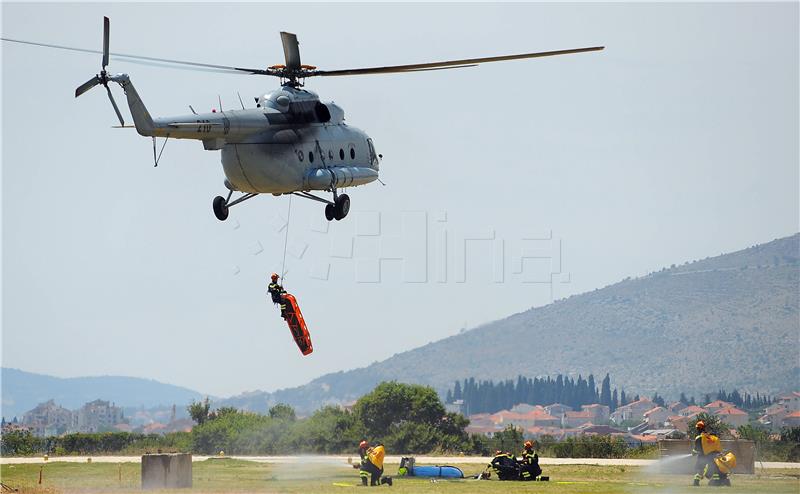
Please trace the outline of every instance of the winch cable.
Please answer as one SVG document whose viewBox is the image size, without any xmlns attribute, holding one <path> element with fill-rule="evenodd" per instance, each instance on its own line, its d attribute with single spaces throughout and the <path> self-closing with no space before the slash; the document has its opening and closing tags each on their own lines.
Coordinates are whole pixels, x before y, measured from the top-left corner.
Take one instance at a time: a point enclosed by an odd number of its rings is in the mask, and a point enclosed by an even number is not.
<svg viewBox="0 0 800 494">
<path fill-rule="evenodd" d="M 292 198 L 292 194 L 289 194 L 289 199 L 287 216 L 286 225 L 283 255 L 281 277 L 282 283 L 285 284 L 284 276 L 286 271 L 285 268 L 286 255 L 288 242 L 288 237 L 290 222 L 291 210 Z"/>
</svg>

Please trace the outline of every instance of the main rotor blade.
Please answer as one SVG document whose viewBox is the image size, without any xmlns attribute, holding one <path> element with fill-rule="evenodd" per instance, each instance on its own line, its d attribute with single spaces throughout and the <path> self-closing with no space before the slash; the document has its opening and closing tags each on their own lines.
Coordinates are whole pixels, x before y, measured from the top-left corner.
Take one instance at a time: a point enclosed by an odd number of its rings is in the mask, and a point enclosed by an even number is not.
<svg viewBox="0 0 800 494">
<path fill-rule="evenodd" d="M 299 45 L 296 34 L 285 32 L 280 33 L 285 56 L 286 68 L 290 70 L 296 70 L 300 69 L 301 65 L 299 50 Z"/>
<path fill-rule="evenodd" d="M 94 77 L 77 88 L 75 92 L 75 96 L 76 98 L 95 86 L 101 83 L 99 76 L 94 76 Z"/>
<path fill-rule="evenodd" d="M 391 66 L 367 68 L 335 70 L 331 71 L 319 70 L 308 75 L 325 76 L 334 76 L 355 75 L 406 72 L 452 67 L 472 65 L 483 63 L 561 55 L 593 51 L 603 50 L 604 46 L 552 51 L 500 56 L 457 60 L 426 63 Z"/>
<path fill-rule="evenodd" d="M 108 96 L 111 103 L 120 122 L 120 125 L 124 126 L 124 120 L 120 111 L 115 101 L 111 92 L 110 88 L 106 85 L 105 87 L 107 91 Z"/>
<path fill-rule="evenodd" d="M 110 27 L 110 23 L 109 18 L 104 16 L 104 21 L 103 44 L 103 51 L 102 66 L 104 71 L 109 62 L 109 47 Z"/>
<path fill-rule="evenodd" d="M 108 54 L 118 59 L 134 63 L 141 63 L 138 61 L 159 62 L 163 62 L 187 66 L 187 68 L 194 67 L 209 69 L 213 69 L 230 73 L 272 75 L 277 75 L 267 70 L 261 69 L 244 68 L 211 64 L 192 62 L 168 59 L 111 52 Z M 87 53 L 102 54 L 103 52 L 96 50 L 72 47 L 13 39 L 2 37 L 0 40 L 5 41 L 22 44 Z"/>
</svg>

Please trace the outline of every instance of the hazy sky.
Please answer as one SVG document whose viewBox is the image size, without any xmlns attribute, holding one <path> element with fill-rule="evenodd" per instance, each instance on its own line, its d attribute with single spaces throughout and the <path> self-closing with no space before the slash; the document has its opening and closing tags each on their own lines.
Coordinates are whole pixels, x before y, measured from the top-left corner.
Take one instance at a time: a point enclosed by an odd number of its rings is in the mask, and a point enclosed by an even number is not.
<svg viewBox="0 0 800 494">
<path fill-rule="evenodd" d="M 351 189 L 352 209 L 347 220 L 326 225 L 321 204 L 292 200 L 286 287 L 298 296 L 316 352 L 303 358 L 265 293 L 268 273 L 281 267 L 288 198 L 258 197 L 233 208 L 228 222 L 218 223 L 211 210 L 211 198 L 224 192 L 219 151 L 205 151 L 198 141 L 169 141 L 158 169 L 153 167 L 151 141 L 128 129 L 112 129 L 117 121 L 101 87 L 75 100 L 74 88 L 99 71 L 100 56 L 2 43 L 2 365 L 60 376 L 115 374 L 148 377 L 218 395 L 299 385 L 323 373 L 359 367 L 480 324 L 669 265 L 735 250 L 798 232 L 798 4 L 598 4 L 428 5 L 2 4 L 2 30 L 5 37 L 101 49 L 102 15 L 111 16 L 111 51 L 219 64 L 260 67 L 284 62 L 278 31 L 297 32 L 303 61 L 326 70 L 605 45 L 603 52 L 493 64 L 458 70 L 308 80 L 307 88 L 344 107 L 348 123 L 369 132 L 383 158 L 380 183 Z M 217 107 L 238 108 L 237 90 L 246 104 L 279 84 L 273 78 L 192 72 L 137 65 L 111 60 L 110 71 L 128 73 L 153 116 L 177 115 Z M 113 87 L 118 103 L 125 101 L 120 87 Z"/>
</svg>

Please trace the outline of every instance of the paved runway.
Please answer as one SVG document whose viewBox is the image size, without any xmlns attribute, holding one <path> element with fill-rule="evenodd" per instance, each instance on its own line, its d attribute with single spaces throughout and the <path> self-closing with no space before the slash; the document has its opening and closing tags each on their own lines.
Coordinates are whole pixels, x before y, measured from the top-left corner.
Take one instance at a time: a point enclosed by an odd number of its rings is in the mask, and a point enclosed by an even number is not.
<svg viewBox="0 0 800 494">
<path fill-rule="evenodd" d="M 354 458 L 346 456 L 311 456 L 233 456 L 229 458 L 265 463 L 288 464 L 301 462 L 306 463 L 341 464 L 346 467 L 349 459 Z M 650 466 L 656 464 L 658 460 L 629 459 L 566 458 L 551 458 L 539 457 L 540 465 L 559 465 L 574 464 L 597 465 L 641 466 Z M 487 464 L 492 459 L 488 457 L 463 456 L 415 456 L 418 464 L 444 465 L 449 464 Z M 62 461 L 67 462 L 86 463 L 90 457 L 92 462 L 109 463 L 141 463 L 141 456 L 67 456 L 65 457 L 49 457 L 48 462 Z M 42 456 L 36 457 L 0 457 L 0 464 L 40 464 L 45 462 Z M 756 469 L 800 469 L 800 463 L 776 462 L 756 462 Z M 386 463 L 399 463 L 401 456 L 386 456 Z M 192 461 L 202 461 L 212 458 L 219 458 L 212 456 L 200 456 L 194 455 Z"/>
</svg>

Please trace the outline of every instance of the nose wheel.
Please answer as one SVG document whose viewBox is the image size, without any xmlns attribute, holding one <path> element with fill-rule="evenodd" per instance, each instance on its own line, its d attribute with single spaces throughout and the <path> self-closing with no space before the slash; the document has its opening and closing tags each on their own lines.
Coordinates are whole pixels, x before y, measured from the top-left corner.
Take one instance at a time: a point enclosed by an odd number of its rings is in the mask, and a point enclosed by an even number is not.
<svg viewBox="0 0 800 494">
<path fill-rule="evenodd" d="M 229 210 L 226 199 L 220 196 L 216 196 L 213 201 L 213 210 L 215 215 L 218 220 L 223 221 L 227 219 L 229 214 Z"/>
</svg>

